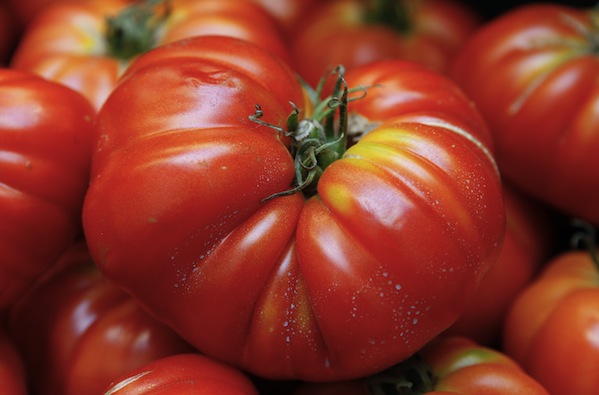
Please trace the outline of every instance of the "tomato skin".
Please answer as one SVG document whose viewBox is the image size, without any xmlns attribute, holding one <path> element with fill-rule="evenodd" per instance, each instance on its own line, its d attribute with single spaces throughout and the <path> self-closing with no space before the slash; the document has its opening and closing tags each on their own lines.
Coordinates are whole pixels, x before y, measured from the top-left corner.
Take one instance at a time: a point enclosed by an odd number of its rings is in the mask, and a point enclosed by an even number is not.
<svg viewBox="0 0 599 395">
<path fill-rule="evenodd" d="M 14 11 L 8 4 L 0 3 L 0 67 L 1 67 L 7 64 L 12 54 L 13 49 L 16 44 L 19 37 L 20 30 L 14 19 Z"/>
<path fill-rule="evenodd" d="M 349 86 L 360 87 L 367 87 L 365 100 L 361 99 L 352 102 L 351 113 L 365 117 L 370 122 L 379 123 L 386 119 L 408 114 L 417 116 L 421 115 L 425 116 L 427 111 L 438 117 L 447 117 L 447 122 L 458 124 L 472 134 L 474 142 L 489 155 L 494 156 L 494 142 L 490 131 L 485 120 L 470 99 L 453 81 L 414 62 L 398 60 L 382 60 L 366 65 L 360 66 L 358 71 L 349 70 L 346 74 L 346 79 Z M 359 96 L 365 93 L 359 90 L 354 96 Z"/>
<path fill-rule="evenodd" d="M 53 264 L 81 231 L 81 208 L 88 183 L 94 125 L 95 111 L 81 95 L 61 85 L 43 79 L 30 73 L 0 68 L 0 149 L 3 153 L 0 160 L 0 250 L 3 256 L 0 268 L 0 308 L 5 308 L 40 275 Z"/>
<path fill-rule="evenodd" d="M 508 356 L 494 349 L 480 346 L 468 338 L 462 337 L 447 337 L 438 342 L 427 345 L 422 352 L 424 360 L 431 365 L 438 380 L 434 390 L 428 393 L 433 394 L 455 394 L 474 395 L 478 394 L 499 395 L 508 393 L 513 394 L 527 394 L 550 395 L 548 391 L 538 382 L 531 377 L 513 360 Z"/>
<path fill-rule="evenodd" d="M 26 384 L 25 373 L 22 358 L 17 348 L 11 338 L 9 338 L 4 327 L 0 331 L 0 393 L 7 395 L 28 395 L 28 389 Z"/>
<path fill-rule="evenodd" d="M 510 357 L 495 349 L 482 346 L 463 336 L 446 336 L 436 339 L 428 344 L 419 352 L 419 356 L 429 367 L 432 378 L 429 389 L 414 387 L 412 392 L 405 387 L 401 393 L 397 388 L 397 394 L 412 393 L 422 393 L 428 395 L 502 395 L 507 393 L 517 395 L 550 395 L 541 385 L 531 377 L 514 361 Z M 331 383 L 307 383 L 300 386 L 294 395 L 366 395 L 371 394 L 365 379 Z M 385 394 L 394 394 L 390 381 L 386 379 L 389 384 L 386 388 Z M 367 380 L 376 380 L 377 374 Z"/>
<path fill-rule="evenodd" d="M 97 394 L 113 380 L 128 371 L 158 358 L 192 350 L 190 346 L 172 331 L 152 318 L 130 297 L 103 277 L 92 263 L 85 245 L 79 242 L 64 254 L 53 270 L 25 295 L 14 303 L 8 313 L 8 330 L 23 358 L 32 394 L 57 395 L 72 395 Z"/>
<path fill-rule="evenodd" d="M 599 272 L 587 251 L 567 251 L 550 260 L 537 280 L 523 290 L 512 306 L 506 320 L 504 335 L 504 349 L 554 395 L 576 394 L 585 395 L 595 394 L 599 384 L 596 372 L 599 365 L 599 349 L 594 337 L 599 323 L 598 299 L 599 295 Z"/>
<path fill-rule="evenodd" d="M 279 24 L 288 39 L 293 35 L 307 16 L 314 10 L 318 3 L 318 0 L 246 0 L 258 4 L 269 12 Z"/>
<path fill-rule="evenodd" d="M 6 0 L 7 4 L 14 10 L 16 21 L 21 28 L 26 28 L 35 18 L 38 14 L 44 11 L 44 9 L 63 2 L 73 2 L 71 1 L 83 2 L 88 0 Z"/>
<path fill-rule="evenodd" d="M 497 159 L 504 178 L 531 195 L 572 216 L 576 216 L 597 224 L 599 220 L 599 202 L 595 197 L 599 192 L 599 180 L 596 172 L 585 171 L 599 167 L 599 159 L 596 154 L 599 143 L 597 103 L 599 99 L 599 91 L 596 79 L 599 69 L 595 48 L 596 24 L 596 11 L 553 4 L 535 4 L 520 7 L 508 12 L 481 28 L 462 48 L 452 63 L 450 74 L 478 105 L 494 133 L 497 144 Z"/>
<path fill-rule="evenodd" d="M 374 60 L 391 59 L 406 59 L 424 64 L 439 72 L 445 72 L 449 61 L 460 46 L 479 25 L 480 21 L 477 15 L 464 5 L 450 0 L 405 0 L 400 2 L 405 9 L 408 27 L 403 31 L 391 27 L 378 20 L 373 22 L 366 20 L 367 2 L 356 0 L 335 0 L 325 2 L 311 12 L 300 25 L 292 38 L 293 50 L 293 64 L 301 76 L 311 85 L 315 85 L 328 68 L 343 64 L 347 70 Z"/>
<path fill-rule="evenodd" d="M 468 337 L 481 345 L 497 347 L 501 344 L 501 336 L 506 315 L 512 302 L 518 295 L 536 276 L 549 257 L 558 238 L 555 230 L 557 225 L 556 214 L 535 199 L 531 199 L 511 186 L 504 183 L 504 199 L 506 210 L 506 233 L 498 259 L 486 276 L 472 301 L 458 320 L 446 333 Z"/>
<path fill-rule="evenodd" d="M 131 0 L 93 0 L 80 2 L 58 2 L 44 9 L 24 33 L 11 62 L 11 67 L 36 73 L 48 79 L 62 83 L 80 92 L 91 101 L 98 111 L 131 59 L 121 59 L 111 53 L 105 34 L 107 17 L 116 15 L 131 4 Z M 256 4 L 243 0 L 170 0 L 170 12 L 155 34 L 155 47 L 194 35 L 224 35 L 241 38 L 258 44 L 287 60 L 289 55 L 276 23 L 268 13 Z"/>
<path fill-rule="evenodd" d="M 229 366 L 216 361 L 200 354 L 192 353 L 185 353 L 161 358 L 131 371 L 113 383 L 105 390 L 104 395 L 220 395 L 258 395 L 258 392 L 248 377 L 241 372 Z"/>
<path fill-rule="evenodd" d="M 126 289 L 150 311 L 205 354 L 269 379 L 304 378 L 328 380 L 361 376 L 390 365 L 409 355 L 453 322 L 496 257 L 504 231 L 504 211 L 499 177 L 483 137 L 487 134 L 469 101 L 463 102 L 472 115 L 461 120 L 460 94 L 452 98 L 457 114 L 428 111 L 425 99 L 415 111 L 385 119 L 371 104 L 369 118 L 387 122 L 384 127 L 365 136 L 322 173 L 315 196 L 308 198 L 299 193 L 261 201 L 292 186 L 295 169 L 284 138 L 271 128 L 249 121 L 256 103 L 263 107 L 264 121 L 284 127 L 293 101 L 302 113 L 304 93 L 289 66 L 250 43 L 223 37 L 195 37 L 150 51 L 133 63 L 98 115 L 99 144 L 93 158 L 92 177 L 83 212 L 84 229 L 93 258 L 105 275 Z M 394 83 L 388 88 L 373 89 L 363 100 L 394 96 Z M 391 63 L 388 70 L 397 70 L 401 63 Z M 347 74 L 348 82 L 360 79 Z"/>
</svg>

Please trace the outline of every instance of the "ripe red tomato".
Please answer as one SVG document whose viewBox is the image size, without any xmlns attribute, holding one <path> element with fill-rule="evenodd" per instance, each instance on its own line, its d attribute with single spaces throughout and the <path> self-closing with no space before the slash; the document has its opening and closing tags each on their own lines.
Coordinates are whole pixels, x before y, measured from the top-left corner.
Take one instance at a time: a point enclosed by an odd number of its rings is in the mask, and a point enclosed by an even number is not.
<svg viewBox="0 0 599 395">
<path fill-rule="evenodd" d="M 44 9 L 24 33 L 11 62 L 11 67 L 34 72 L 48 79 L 62 83 L 80 92 L 90 100 L 98 110 L 116 84 L 119 77 L 129 61 L 140 53 L 157 46 L 195 35 L 224 35 L 241 38 L 260 45 L 284 59 L 289 59 L 288 51 L 276 22 L 264 9 L 254 3 L 243 0 L 171 0 L 167 2 L 143 1 L 130 6 L 131 0 L 89 0 L 77 2 L 58 2 Z"/>
<path fill-rule="evenodd" d="M 81 232 L 81 206 L 88 185 L 95 112 L 86 100 L 76 92 L 59 84 L 48 81 L 30 73 L 7 69 L 0 69 L 0 249 L 2 257 L 0 265 L 0 309 L 5 308 L 41 274 L 51 266 Z"/>
<path fill-rule="evenodd" d="M 305 383 L 293 395 L 352 395 L 385 394 L 462 395 L 549 395 L 542 385 L 532 378 L 514 361 L 506 355 L 495 349 L 479 345 L 466 337 L 452 336 L 438 339 L 430 343 L 414 357 L 396 366 L 367 378 L 350 381 L 326 383 Z"/>
<path fill-rule="evenodd" d="M 22 358 L 17 348 L 11 338 L 9 338 L 5 331 L 4 326 L 0 330 L 0 392 L 4 395 L 25 395 L 29 394 L 26 383 L 25 374 Z"/>
<path fill-rule="evenodd" d="M 580 217 L 599 225 L 599 172 L 593 171 L 599 167 L 599 112 L 596 108 L 599 104 L 599 62 L 596 55 L 597 19 L 599 15 L 597 9 L 582 9 L 556 4 L 531 4 L 506 12 L 477 31 L 457 55 L 450 74 L 476 103 L 488 121 L 497 141 L 497 159 L 504 178 L 540 200 L 546 202 L 572 216 Z"/>
<path fill-rule="evenodd" d="M 462 44 L 479 25 L 480 21 L 477 15 L 462 3 L 451 0 L 418 0 L 384 1 L 332 0 L 324 2 L 307 16 L 292 37 L 294 66 L 299 73 L 308 83 L 315 85 L 328 68 L 343 64 L 347 70 L 374 60 L 401 58 L 422 63 L 439 72 L 445 72 L 450 59 Z"/>
<path fill-rule="evenodd" d="M 553 211 L 509 185 L 504 184 L 504 198 L 506 210 L 506 233 L 498 260 L 486 276 L 473 299 L 459 319 L 446 333 L 465 336 L 482 345 L 500 347 L 505 317 L 512 302 L 517 296 L 536 276 L 542 266 L 554 251 L 554 245 L 558 238 L 556 215 Z"/>
<path fill-rule="evenodd" d="M 179 354 L 159 359 L 133 370 L 114 383 L 105 391 L 103 395 L 139 395 L 143 394 L 166 395 L 258 395 L 258 392 L 248 377 L 238 370 L 202 355 L 190 353 L 192 354 Z"/>
<path fill-rule="evenodd" d="M 511 356 L 554 395 L 595 395 L 599 386 L 599 343 L 597 339 L 599 335 L 599 273 L 598 264 L 587 251 L 566 251 L 551 260 L 536 281 L 523 290 L 512 306 L 507 317 L 504 334 L 504 350 Z"/>
<path fill-rule="evenodd" d="M 144 364 L 162 357 L 192 350 L 190 346 L 171 330 L 151 317 L 128 295 L 105 279 L 92 263 L 84 244 L 78 242 L 56 264 L 56 269 L 10 307 L 7 323 L 10 333 L 23 357 L 32 394 L 49 395 L 74 395 L 97 394 L 118 377 Z"/>
<path fill-rule="evenodd" d="M 98 115 L 99 141 L 92 163 L 92 180 L 86 199 L 83 216 L 85 232 L 93 256 L 101 270 L 203 353 L 267 378 L 334 379 L 361 376 L 379 370 L 407 357 L 455 321 L 483 276 L 496 259 L 504 231 L 504 212 L 500 180 L 487 139 L 489 135 L 482 118 L 453 82 L 417 64 L 386 61 L 346 75 L 349 86 L 368 85 L 372 88 L 359 100 L 355 91 L 347 104 L 342 96 L 316 104 L 309 119 L 303 119 L 305 94 L 290 67 L 256 45 L 227 37 L 198 37 L 149 51 L 133 63 Z M 343 122 L 352 113 L 352 130 L 358 118 L 384 123 L 347 149 L 334 126 Z M 303 177 L 303 165 L 307 168 L 306 180 L 321 172 L 317 185 L 306 186 L 301 193 L 293 189 Z M 289 101 L 297 105 L 301 122 L 297 123 Z M 318 141 L 319 128 L 329 136 Z M 301 137 L 311 126 L 313 135 Z M 310 168 L 312 154 L 318 163 Z"/>
</svg>

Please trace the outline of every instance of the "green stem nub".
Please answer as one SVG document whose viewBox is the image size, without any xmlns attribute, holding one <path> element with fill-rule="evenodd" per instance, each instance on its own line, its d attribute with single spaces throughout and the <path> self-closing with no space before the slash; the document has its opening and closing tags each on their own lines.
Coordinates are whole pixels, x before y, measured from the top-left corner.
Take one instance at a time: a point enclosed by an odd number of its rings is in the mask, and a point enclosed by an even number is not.
<svg viewBox="0 0 599 395">
<path fill-rule="evenodd" d="M 412 27 L 413 7 L 409 1 L 397 0 L 366 0 L 366 5 L 365 20 L 367 23 L 387 26 L 402 34 L 406 34 L 409 33 Z"/>
<path fill-rule="evenodd" d="M 587 250 L 591 259 L 599 271 L 599 257 L 597 241 L 598 239 L 597 230 L 593 224 L 579 218 L 574 218 L 570 221 L 572 225 L 576 230 L 571 237 L 570 243 L 573 248 L 581 248 Z"/>
<path fill-rule="evenodd" d="M 273 128 L 283 135 L 291 138 L 290 149 L 291 154 L 294 159 L 295 173 L 295 184 L 289 189 L 269 196 L 264 200 L 269 200 L 276 197 L 294 194 L 301 191 L 307 196 L 311 196 L 316 193 L 316 187 L 320 176 L 326 167 L 336 160 L 341 158 L 347 147 L 347 117 L 348 89 L 344 79 L 343 67 L 339 67 L 332 71 L 338 75 L 332 94 L 324 99 L 320 99 L 320 91 L 324 85 L 323 80 L 316 91 L 306 86 L 314 105 L 314 111 L 311 118 L 299 120 L 299 110 L 292 102 L 293 110 L 287 121 L 287 130 L 275 125 L 270 124 L 261 120 L 263 113 L 261 108 L 257 104 L 255 113 L 249 117 L 253 122 Z"/>
<path fill-rule="evenodd" d="M 374 395 L 421 395 L 435 390 L 435 381 L 431 367 L 417 354 L 404 361 L 386 370 L 369 377 L 366 380 L 367 393 Z"/>
<path fill-rule="evenodd" d="M 106 18 L 106 29 L 105 36 L 108 48 L 108 54 L 112 57 L 126 61 L 136 56 L 153 48 L 156 44 L 156 32 L 167 17 L 170 11 L 170 5 L 168 0 L 146 0 L 125 8 L 119 14 L 112 16 Z"/>
</svg>

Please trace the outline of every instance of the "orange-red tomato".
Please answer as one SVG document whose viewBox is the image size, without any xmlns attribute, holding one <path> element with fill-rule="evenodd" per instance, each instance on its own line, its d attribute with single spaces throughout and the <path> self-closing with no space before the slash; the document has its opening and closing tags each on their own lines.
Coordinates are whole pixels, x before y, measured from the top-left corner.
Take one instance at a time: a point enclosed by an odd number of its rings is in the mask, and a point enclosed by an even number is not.
<svg viewBox="0 0 599 395">
<path fill-rule="evenodd" d="M 48 79 L 62 83 L 80 92 L 91 101 L 95 108 L 99 109 L 116 84 L 124 69 L 135 56 L 152 48 L 195 35 L 222 35 L 240 38 L 257 44 L 285 60 L 289 58 L 288 50 L 275 20 L 260 6 L 245 0 L 174 0 L 149 8 L 147 2 L 136 3 L 130 7 L 137 7 L 135 13 L 128 7 L 131 0 L 88 0 L 77 2 L 59 2 L 45 9 L 25 31 L 12 60 L 12 68 L 31 71 Z M 118 15 L 129 22 L 122 28 L 109 29 L 106 18 L 114 18 Z M 137 20 L 146 21 L 145 25 L 130 27 Z"/>
<path fill-rule="evenodd" d="M 374 60 L 393 59 L 404 59 L 419 62 L 439 72 L 445 72 L 449 62 L 456 51 L 478 26 L 480 22 L 478 16 L 463 4 L 452 0 L 408 0 L 383 2 L 354 0 L 328 0 L 317 7 L 304 19 L 292 38 L 293 65 L 302 77 L 310 84 L 314 86 L 329 68 L 342 64 L 347 70 Z M 377 5 L 384 4 L 392 7 L 370 10 L 369 4 Z"/>
<path fill-rule="evenodd" d="M 552 259 L 547 265 L 541 275 L 518 296 L 510 310 L 506 320 L 503 345 L 505 352 L 521 364 L 526 370 L 549 390 L 552 395 L 596 395 L 599 388 L 599 317 L 599 273 L 598 264 L 587 251 L 567 251 Z"/>
</svg>

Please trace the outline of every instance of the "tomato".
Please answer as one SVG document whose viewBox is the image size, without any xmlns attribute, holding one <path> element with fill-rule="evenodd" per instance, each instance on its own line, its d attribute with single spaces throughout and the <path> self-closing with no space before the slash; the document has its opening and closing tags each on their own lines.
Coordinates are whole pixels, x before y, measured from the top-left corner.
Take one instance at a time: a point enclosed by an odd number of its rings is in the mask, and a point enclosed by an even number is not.
<svg viewBox="0 0 599 395">
<path fill-rule="evenodd" d="M 476 103 L 489 123 L 497 143 L 497 159 L 504 178 L 531 195 L 566 213 L 599 224 L 599 200 L 595 198 L 599 192 L 599 173 L 591 170 L 599 167 L 599 156 L 595 154 L 599 146 L 599 114 L 596 110 L 599 100 L 599 85 L 596 77 L 599 72 L 599 61 L 596 55 L 596 44 L 598 11 L 553 4 L 534 4 L 513 9 L 483 27 L 463 46 L 451 67 L 450 74 Z"/>
<path fill-rule="evenodd" d="M 86 395 L 99 394 L 108 384 L 121 375 L 146 363 L 162 357 L 192 350 L 193 349 L 171 330 L 151 317 L 129 296 L 104 278 L 92 263 L 85 245 L 79 241 L 56 263 L 56 268 L 11 307 L 8 316 L 8 328 L 23 357 L 32 394 Z"/>
<path fill-rule="evenodd" d="M 341 64 L 347 69 L 375 60 L 400 58 L 422 63 L 439 72 L 445 72 L 449 61 L 460 46 L 480 24 L 479 18 L 465 5 L 452 0 L 413 0 L 391 1 L 332 0 L 323 3 L 306 17 L 293 36 L 293 63 L 297 71 L 308 83 L 315 85 L 328 68 Z"/>
<path fill-rule="evenodd" d="M 175 355 L 159 359 L 134 370 L 123 376 L 121 380 L 114 383 L 107 389 L 104 395 L 211 395 L 258 395 L 258 392 L 248 377 L 236 369 L 199 354 L 190 353 Z"/>
<path fill-rule="evenodd" d="M 385 62 L 346 76 L 349 86 L 372 85 L 363 98 L 363 88 L 344 93 L 311 105 L 303 105 L 306 96 L 290 67 L 256 45 L 228 37 L 196 37 L 149 51 L 133 63 L 98 115 L 99 142 L 93 157 L 91 182 L 83 210 L 84 230 L 95 262 L 106 276 L 132 294 L 139 302 L 203 353 L 265 378 L 335 379 L 366 375 L 407 357 L 454 321 L 497 256 L 504 231 L 504 212 L 500 180 L 487 142 L 488 132 L 480 115 L 453 82 L 415 63 Z M 347 149 L 342 137 L 348 114 L 384 123 Z"/>
<path fill-rule="evenodd" d="M 159 2 L 149 0 L 127 7 L 132 0 L 90 0 L 83 2 L 59 2 L 45 9 L 26 30 L 11 63 L 12 67 L 37 73 L 51 80 L 60 82 L 80 92 L 90 100 L 97 110 L 115 86 L 120 75 L 130 60 L 140 53 L 154 47 L 194 35 L 228 35 L 257 43 L 286 60 L 289 55 L 276 23 L 266 11 L 256 4 L 243 0 L 174 0 Z"/>
<path fill-rule="evenodd" d="M 95 111 L 80 94 L 59 84 L 48 81 L 30 73 L 7 69 L 0 69 L 0 249 L 2 256 L 0 267 L 0 309 L 5 308 L 40 275 L 51 266 L 81 232 L 81 209 L 84 195 L 88 186 Z"/>
<path fill-rule="evenodd" d="M 571 394 L 586 395 L 596 394 L 599 383 L 599 379 L 596 373 L 599 366 L 599 346 L 596 340 L 599 326 L 599 273 L 597 265 L 587 251 L 572 250 L 563 252 L 551 260 L 537 279 L 520 293 L 512 306 L 506 319 L 504 335 L 504 349 L 554 395 Z"/>
<path fill-rule="evenodd" d="M 25 378 L 25 372 L 21 356 L 13 341 L 8 336 L 3 327 L 0 330 L 0 393 L 7 395 L 28 395 L 28 390 Z"/>
<path fill-rule="evenodd" d="M 506 233 L 498 260 L 486 276 L 469 306 L 447 333 L 465 336 L 483 345 L 496 347 L 500 345 L 505 317 L 511 304 L 520 292 L 524 288 L 534 279 L 550 255 L 554 253 L 554 247 L 558 238 L 556 227 L 558 223 L 555 213 L 544 205 L 504 183 L 504 198 L 506 210 Z"/>
<path fill-rule="evenodd" d="M 466 337 L 452 336 L 438 339 L 428 344 L 414 357 L 397 366 L 364 379 L 343 382 L 323 383 L 305 383 L 293 395 L 346 395 L 391 394 L 404 395 L 416 394 L 455 395 L 502 395 L 506 394 L 521 395 L 549 395 L 542 385 L 532 378 L 511 358 L 495 349 L 479 345 Z"/>
</svg>

